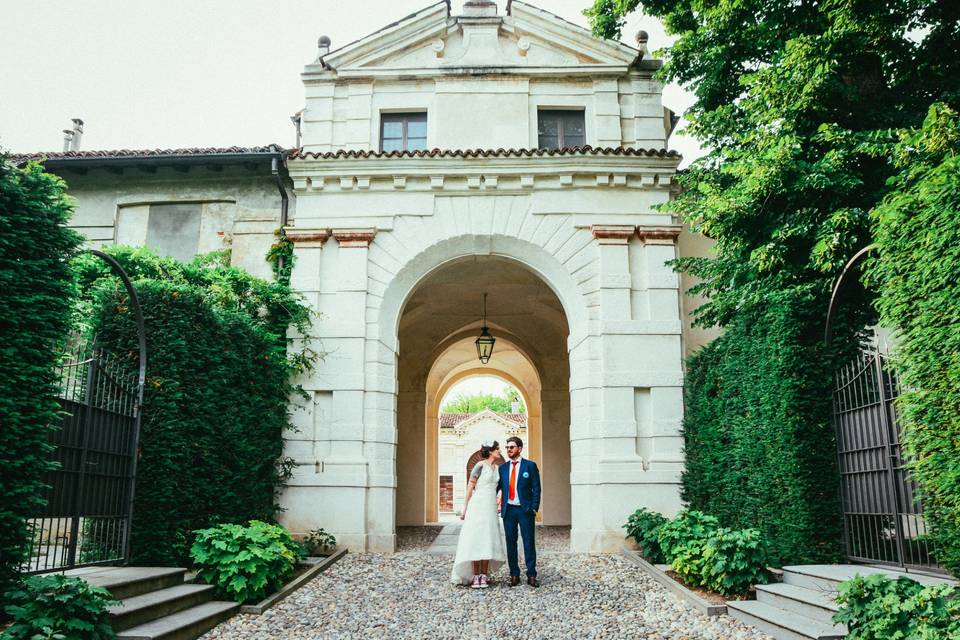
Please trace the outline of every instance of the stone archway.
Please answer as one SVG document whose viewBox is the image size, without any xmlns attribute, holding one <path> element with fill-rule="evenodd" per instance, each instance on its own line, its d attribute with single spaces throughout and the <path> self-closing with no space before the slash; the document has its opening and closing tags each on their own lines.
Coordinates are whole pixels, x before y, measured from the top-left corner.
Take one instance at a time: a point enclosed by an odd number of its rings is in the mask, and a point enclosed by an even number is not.
<svg viewBox="0 0 960 640">
<path fill-rule="evenodd" d="M 319 218 L 299 228 L 293 279 L 331 320 L 318 323 L 316 335 L 332 353 L 306 383 L 311 394 L 297 409 L 296 422 L 309 436 L 291 441 L 287 450 L 299 464 L 283 496 L 284 521 L 299 533 L 324 524 L 349 546 L 370 551 L 395 549 L 395 527 L 404 520 L 425 523 L 423 476 L 426 451 L 426 377 L 438 346 L 480 327 L 481 289 L 489 285 L 511 286 L 510 280 L 485 280 L 490 263 L 511 264 L 514 272 L 535 280 L 546 296 L 514 296 L 538 309 L 531 319 L 562 318 L 566 339 L 544 339 L 543 325 L 500 319 L 502 309 L 490 308 L 490 329 L 514 336 L 542 376 L 541 406 L 564 407 L 562 413 L 542 416 L 545 445 L 562 446 L 570 466 L 563 479 L 569 490 L 567 505 L 573 550 L 594 552 L 623 547 L 622 524 L 635 507 L 644 506 L 672 515 L 679 507 L 679 480 L 682 463 L 682 369 L 677 278 L 665 261 L 675 257 L 673 226 L 587 225 L 594 217 L 561 213 L 565 204 L 532 194 L 501 194 L 460 194 L 434 198 L 435 209 L 384 218 L 385 228 L 309 229 Z M 439 314 L 419 293 L 430 278 L 459 273 Z M 547 425 L 560 424 L 566 431 L 562 438 Z M 658 214 L 649 221 L 663 225 L 669 221 Z"/>
<path fill-rule="evenodd" d="M 439 404 L 444 394 L 454 383 L 470 375 L 484 374 L 497 376 L 513 384 L 521 392 L 528 414 L 526 455 L 542 466 L 545 488 L 544 511 L 551 524 L 570 524 L 569 371 L 567 348 L 568 331 L 566 317 L 559 299 L 537 274 L 515 261 L 497 256 L 470 256 L 444 264 L 420 281 L 405 306 L 399 329 L 397 428 L 397 457 L 406 463 L 398 468 L 396 512 L 398 525 L 415 525 L 438 521 L 439 495 L 438 466 Z M 488 324 L 498 341 L 491 362 L 484 366 L 478 362 L 473 342 L 479 332 L 481 293 L 488 293 Z M 542 401 L 547 390 L 551 402 Z"/>
<path fill-rule="evenodd" d="M 438 429 L 441 401 L 455 384 L 469 376 L 486 375 L 497 377 L 514 386 L 519 392 L 527 411 L 526 456 L 538 461 L 543 461 L 542 436 L 542 412 L 541 408 L 542 386 L 536 368 L 523 348 L 516 346 L 519 339 L 509 334 L 503 329 L 497 328 L 499 335 L 499 357 L 484 366 L 475 361 L 474 344 L 477 331 L 471 330 L 455 335 L 438 349 L 426 383 L 425 448 L 425 522 L 435 522 L 439 516 L 435 508 L 437 498 L 432 492 L 432 480 L 438 473 Z M 558 485 L 559 491 L 551 492 L 547 512 L 557 516 L 557 524 L 569 524 L 569 489 Z M 570 472 L 566 458 L 561 464 L 545 473 L 565 482 Z M 565 450 L 568 443 L 563 441 L 559 443 Z M 466 363 L 457 365 L 466 357 Z"/>
</svg>

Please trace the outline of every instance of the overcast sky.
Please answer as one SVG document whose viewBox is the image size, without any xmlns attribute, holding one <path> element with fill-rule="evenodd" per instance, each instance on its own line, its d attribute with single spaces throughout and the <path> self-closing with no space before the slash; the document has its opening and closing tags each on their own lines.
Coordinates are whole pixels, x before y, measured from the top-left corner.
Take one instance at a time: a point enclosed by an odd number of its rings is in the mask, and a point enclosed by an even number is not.
<svg viewBox="0 0 960 640">
<path fill-rule="evenodd" d="M 280 144 L 293 147 L 295 134 L 288 117 L 304 105 L 301 69 L 315 58 L 317 37 L 328 34 L 335 49 L 428 5 L 430 0 L 171 0 L 158 3 L 141 0 L 0 0 L 0 147 L 13 152 L 58 151 L 71 117 L 81 117 L 86 123 L 82 149 L 127 149 Z M 587 23 L 581 12 L 592 0 L 535 0 L 531 3 L 585 27 Z M 657 20 L 636 14 L 624 29 L 624 39 L 630 44 L 638 28 L 649 32 L 651 50 L 669 44 Z M 692 100 L 679 86 L 665 88 L 664 103 L 680 114 Z M 694 141 L 675 134 L 670 145 L 685 155 L 685 165 L 700 153 Z M 459 15 L 463 0 L 453 0 L 454 13 Z M 501 14 L 506 0 L 499 0 Z"/>
</svg>

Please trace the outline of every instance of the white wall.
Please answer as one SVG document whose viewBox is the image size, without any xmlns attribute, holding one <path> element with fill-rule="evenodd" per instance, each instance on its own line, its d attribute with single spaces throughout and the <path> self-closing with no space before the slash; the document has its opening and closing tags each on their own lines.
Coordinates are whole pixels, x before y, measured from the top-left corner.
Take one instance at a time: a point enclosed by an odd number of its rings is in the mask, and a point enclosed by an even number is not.
<svg viewBox="0 0 960 640">
<path fill-rule="evenodd" d="M 455 514 L 462 511 L 466 493 L 466 482 L 467 464 L 471 456 L 478 450 L 481 443 L 495 441 L 501 445 L 501 452 L 505 452 L 504 446 L 508 437 L 517 434 L 526 444 L 527 440 L 526 428 L 520 425 L 513 426 L 505 424 L 491 415 L 484 414 L 465 419 L 463 426 L 455 426 L 449 429 L 441 429 L 439 436 L 439 475 L 448 475 L 453 477 L 454 490 L 453 498 Z"/>
<path fill-rule="evenodd" d="M 272 280 L 272 271 L 265 257 L 280 225 L 280 197 L 273 177 L 253 174 L 241 168 L 223 167 L 218 173 L 200 166 L 183 173 L 164 166 L 150 175 L 132 168 L 119 175 L 100 169 L 91 169 L 83 175 L 64 170 L 60 172 L 67 183 L 69 195 L 75 199 L 75 211 L 69 225 L 83 234 L 91 246 L 97 247 L 116 243 L 143 246 L 146 241 L 146 224 L 150 205 L 185 203 L 197 203 L 202 207 L 200 233 L 196 240 L 199 254 L 228 248 L 232 250 L 232 264 L 260 277 Z M 291 196 L 290 219 L 294 219 L 295 201 Z"/>
</svg>

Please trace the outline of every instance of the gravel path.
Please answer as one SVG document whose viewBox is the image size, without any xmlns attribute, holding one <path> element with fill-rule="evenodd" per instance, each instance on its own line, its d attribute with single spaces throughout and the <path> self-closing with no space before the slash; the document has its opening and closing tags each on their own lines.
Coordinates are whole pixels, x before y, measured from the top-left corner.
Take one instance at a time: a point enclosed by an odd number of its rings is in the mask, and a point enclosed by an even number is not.
<svg viewBox="0 0 960 640">
<path fill-rule="evenodd" d="M 538 571 L 542 587 L 534 589 L 524 585 L 511 589 L 505 582 L 506 566 L 498 572 L 491 587 L 484 591 L 452 586 L 448 581 L 452 557 L 425 555 L 423 551 L 439 533 L 439 528 L 425 527 L 404 531 L 399 537 L 397 554 L 348 554 L 324 573 L 261 616 L 238 615 L 202 636 L 203 640 L 242 639 L 340 640 L 350 638 L 429 638 L 433 640 L 486 637 L 535 639 L 590 638 L 617 638 L 749 640 L 769 640 L 765 634 L 725 617 L 708 618 L 689 608 L 619 555 L 570 554 L 564 551 L 568 531 L 561 528 L 538 528 Z"/>
</svg>

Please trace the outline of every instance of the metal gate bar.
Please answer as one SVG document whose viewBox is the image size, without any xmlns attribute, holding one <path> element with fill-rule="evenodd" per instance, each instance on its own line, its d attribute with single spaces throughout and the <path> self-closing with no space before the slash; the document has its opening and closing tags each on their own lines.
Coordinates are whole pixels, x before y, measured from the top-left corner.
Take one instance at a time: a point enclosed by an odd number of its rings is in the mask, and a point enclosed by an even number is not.
<svg viewBox="0 0 960 640">
<path fill-rule="evenodd" d="M 26 520 L 32 536 L 29 557 L 21 564 L 20 573 L 39 573 L 89 565 L 123 563 L 130 559 L 130 534 L 138 452 L 140 417 L 146 367 L 146 344 L 143 317 L 137 297 L 128 276 L 114 258 L 96 250 L 89 251 L 106 261 L 123 282 L 137 326 L 139 349 L 121 358 L 98 347 L 95 339 L 85 340 L 75 334 L 68 339 L 57 375 L 59 381 L 60 425 L 50 433 L 51 459 L 57 467 L 44 475 L 45 491 L 35 517 Z"/>
<path fill-rule="evenodd" d="M 898 380 L 886 361 L 886 356 L 877 349 L 870 346 L 838 372 L 833 397 L 833 421 L 836 433 L 846 551 L 850 561 L 890 565 L 934 572 L 944 571 L 936 563 L 934 549 L 925 536 L 926 532 L 916 486 L 909 474 L 900 441 L 900 426 L 894 402 L 900 392 Z"/>
</svg>

